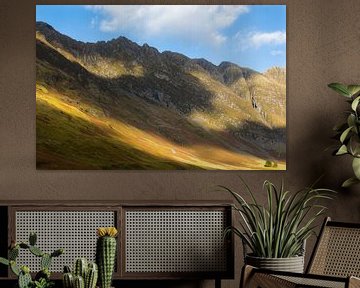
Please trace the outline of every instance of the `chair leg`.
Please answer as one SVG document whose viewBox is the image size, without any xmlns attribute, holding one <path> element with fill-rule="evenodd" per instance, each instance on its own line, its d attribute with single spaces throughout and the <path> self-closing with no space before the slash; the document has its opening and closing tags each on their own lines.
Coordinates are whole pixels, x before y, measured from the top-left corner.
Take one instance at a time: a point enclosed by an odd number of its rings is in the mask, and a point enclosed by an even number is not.
<svg viewBox="0 0 360 288">
<path fill-rule="evenodd" d="M 244 265 L 244 268 L 243 266 L 241 276 L 239 288 L 245 288 L 249 285 L 254 269 L 255 268 L 249 265 Z"/>
</svg>

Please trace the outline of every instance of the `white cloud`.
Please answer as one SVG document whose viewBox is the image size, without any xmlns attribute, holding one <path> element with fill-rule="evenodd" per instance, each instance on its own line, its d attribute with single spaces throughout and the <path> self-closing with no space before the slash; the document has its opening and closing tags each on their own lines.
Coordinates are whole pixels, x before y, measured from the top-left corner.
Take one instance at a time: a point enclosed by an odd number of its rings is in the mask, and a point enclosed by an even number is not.
<svg viewBox="0 0 360 288">
<path fill-rule="evenodd" d="M 99 22 L 99 29 L 104 32 L 117 32 L 129 31 L 145 38 L 158 36 L 167 37 L 180 37 L 180 40 L 192 40 L 205 41 L 210 44 L 220 44 L 226 41 L 227 37 L 222 32 L 223 29 L 231 26 L 240 15 L 249 12 L 249 6 L 243 5 L 146 5 L 96 5 L 87 7 L 102 16 Z"/>
<path fill-rule="evenodd" d="M 270 54 L 273 56 L 283 55 L 284 53 L 284 51 L 282 50 L 274 50 L 270 51 Z"/>
<path fill-rule="evenodd" d="M 270 45 L 275 46 L 283 44 L 287 43 L 286 42 L 286 32 L 284 31 L 262 32 L 258 31 L 253 31 L 246 34 L 239 32 L 234 36 L 234 40 L 238 42 L 242 51 L 251 48 L 259 48 L 265 45 Z"/>
<path fill-rule="evenodd" d="M 249 38 L 250 44 L 255 47 L 258 48 L 264 45 L 270 44 L 277 45 L 286 43 L 286 32 L 284 31 L 275 31 L 273 32 L 256 32 L 250 33 Z"/>
</svg>

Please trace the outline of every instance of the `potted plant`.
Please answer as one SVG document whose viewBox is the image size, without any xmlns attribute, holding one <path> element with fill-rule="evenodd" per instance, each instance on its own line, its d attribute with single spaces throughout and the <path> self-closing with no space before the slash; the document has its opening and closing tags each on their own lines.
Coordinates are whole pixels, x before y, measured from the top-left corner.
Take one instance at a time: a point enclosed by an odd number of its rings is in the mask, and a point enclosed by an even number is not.
<svg viewBox="0 0 360 288">
<path fill-rule="evenodd" d="M 54 286 L 54 281 L 53 283 L 50 279 L 51 274 L 50 270 L 50 266 L 54 257 L 58 257 L 64 253 L 64 249 L 58 249 L 50 253 L 45 253 L 36 245 L 37 241 L 37 235 L 34 233 L 30 233 L 29 239 L 29 243 L 21 242 L 17 243 L 13 242 L 10 247 L 8 253 L 8 259 L 0 257 L 0 263 L 5 265 L 10 266 L 11 271 L 18 277 L 18 281 L 17 288 L 49 288 Z M 32 279 L 30 268 L 25 265 L 21 266 L 20 267 L 16 261 L 20 253 L 20 249 L 27 250 L 35 256 L 40 258 L 40 266 L 41 270 L 36 274 L 34 279 Z"/>
<path fill-rule="evenodd" d="M 360 126 L 360 110 L 359 106 L 360 96 L 360 85 L 346 85 L 338 83 L 332 83 L 328 85 L 328 86 L 339 94 L 347 98 L 347 102 L 350 104 L 351 108 L 350 110 L 346 112 L 347 118 L 345 122 L 333 128 L 337 133 L 338 138 L 340 143 L 339 147 L 334 151 L 334 155 L 345 155 L 347 154 L 353 156 L 352 165 L 353 170 L 354 174 L 354 177 L 352 177 L 343 182 L 342 186 L 345 187 L 360 183 Z"/>
<path fill-rule="evenodd" d="M 314 232 L 316 220 L 325 213 L 326 207 L 317 203 L 320 199 L 331 199 L 331 196 L 334 191 L 326 189 L 305 188 L 295 193 L 289 191 L 285 191 L 283 183 L 279 189 L 267 179 L 264 183 L 264 188 L 267 194 L 267 202 L 265 206 L 260 204 L 247 184 L 243 180 L 247 193 L 251 197 L 251 201 L 246 201 L 241 195 L 226 187 L 219 186 L 227 191 L 235 198 L 236 202 L 233 206 L 240 216 L 239 227 L 228 227 L 225 232 L 227 233 L 232 232 L 241 238 L 245 247 L 244 252 L 245 263 L 256 267 L 273 270 L 294 272 L 298 272 L 302 273 L 304 268 L 304 250 L 305 242 Z M 245 251 L 250 249 L 250 254 Z"/>
<path fill-rule="evenodd" d="M 64 266 L 64 271 L 62 279 L 63 281 L 63 288 L 73 288 L 77 287 L 82 288 L 96 288 L 97 281 L 98 277 L 98 267 L 96 263 L 90 262 L 85 258 L 77 258 L 74 264 L 73 272 L 69 266 Z"/>
</svg>

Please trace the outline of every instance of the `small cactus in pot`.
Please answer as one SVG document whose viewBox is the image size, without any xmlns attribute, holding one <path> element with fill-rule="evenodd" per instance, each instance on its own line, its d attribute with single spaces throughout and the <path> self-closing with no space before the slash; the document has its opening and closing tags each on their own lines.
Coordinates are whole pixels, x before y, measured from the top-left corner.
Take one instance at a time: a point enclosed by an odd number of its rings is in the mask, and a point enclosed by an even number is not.
<svg viewBox="0 0 360 288">
<path fill-rule="evenodd" d="M 80 258 L 75 261 L 74 267 L 74 271 L 72 274 L 70 267 L 66 266 L 64 267 L 63 280 L 63 288 L 95 288 L 97 283 L 98 275 L 98 268 L 96 263 L 90 263 L 84 258 Z"/>
<path fill-rule="evenodd" d="M 97 229 L 97 233 L 98 237 L 96 251 L 96 259 L 99 269 L 99 284 L 100 288 L 111 288 L 112 277 L 114 270 L 116 255 L 116 248 L 117 244 L 116 237 L 118 233 L 117 229 L 114 227 L 105 227 L 107 228 L 102 227 Z"/>
<path fill-rule="evenodd" d="M 98 268 L 96 263 L 89 262 L 84 258 L 77 258 L 74 264 L 74 272 L 72 273 L 69 266 L 64 266 L 63 281 L 63 288 L 95 288 L 98 277 Z"/>
<path fill-rule="evenodd" d="M 71 269 L 67 266 L 65 266 L 64 269 L 63 278 L 62 276 L 63 283 L 63 287 L 66 288 L 73 288 L 74 286 L 74 276 L 71 272 Z"/>
<path fill-rule="evenodd" d="M 85 279 L 85 287 L 88 288 L 95 288 L 97 283 L 98 277 L 98 267 L 96 263 L 91 263 L 88 265 L 88 269 L 86 273 Z"/>
</svg>

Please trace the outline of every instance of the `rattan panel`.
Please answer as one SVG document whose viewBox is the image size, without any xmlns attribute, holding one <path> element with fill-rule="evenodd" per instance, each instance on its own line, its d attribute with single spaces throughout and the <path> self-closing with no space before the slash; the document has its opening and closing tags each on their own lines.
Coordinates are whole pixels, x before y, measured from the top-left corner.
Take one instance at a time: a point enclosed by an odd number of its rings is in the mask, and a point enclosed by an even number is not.
<svg viewBox="0 0 360 288">
<path fill-rule="evenodd" d="M 335 276 L 353 276 L 360 277 L 360 229 L 349 228 L 345 227 L 328 227 L 324 230 L 322 239 L 312 266 L 310 270 L 310 273 Z"/>
<path fill-rule="evenodd" d="M 320 279 L 310 278 L 306 278 L 291 276 L 281 276 L 277 275 L 276 277 L 286 280 L 295 284 L 296 284 L 296 287 L 312 287 L 333 288 L 344 288 L 346 287 L 345 282 L 345 278 L 343 282 L 335 281 Z"/>
<path fill-rule="evenodd" d="M 199 210 L 195 211 L 183 210 L 145 210 L 137 211 L 126 211 L 125 216 L 126 225 L 125 230 L 125 248 L 126 252 L 125 269 L 126 272 L 147 272 L 151 273 L 158 272 L 221 272 L 226 271 L 226 251 L 223 239 L 223 233 L 226 223 L 225 215 L 224 211 L 211 211 Z"/>
<path fill-rule="evenodd" d="M 104 226 L 115 226 L 115 211 L 16 211 L 16 241 L 28 241 L 28 236 L 31 231 L 35 231 L 38 236 L 38 246 L 46 252 L 52 252 L 56 249 L 61 248 L 65 248 L 65 253 L 53 261 L 51 268 L 51 272 L 62 272 L 64 265 L 71 265 L 77 257 L 85 257 L 90 260 L 95 260 L 96 236 L 96 228 Z M 38 271 L 40 267 L 39 262 L 39 258 L 34 256 L 27 251 L 21 251 L 18 260 L 19 264 L 24 263 L 30 267 L 31 271 Z"/>
</svg>

